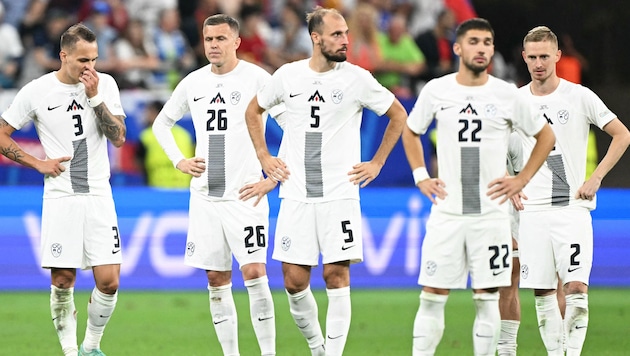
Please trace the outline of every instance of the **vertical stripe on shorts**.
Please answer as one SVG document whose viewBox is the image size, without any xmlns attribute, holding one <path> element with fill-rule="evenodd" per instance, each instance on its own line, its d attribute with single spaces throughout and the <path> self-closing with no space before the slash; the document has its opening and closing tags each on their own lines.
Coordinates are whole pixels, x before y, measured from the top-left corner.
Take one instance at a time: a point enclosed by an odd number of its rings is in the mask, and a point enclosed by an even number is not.
<svg viewBox="0 0 630 356">
<path fill-rule="evenodd" d="M 74 141 L 73 142 L 73 157 L 70 164 L 70 173 L 71 185 L 74 193 L 90 193 L 88 182 L 88 151 L 86 138 Z"/>
<path fill-rule="evenodd" d="M 307 197 L 323 197 L 323 177 L 321 160 L 322 142 L 322 132 L 306 132 L 305 137 L 305 155 L 304 159 L 305 165 L 305 174 Z"/>
<path fill-rule="evenodd" d="M 219 134 L 217 135 L 209 135 L 208 142 L 208 158 L 206 168 L 207 166 L 208 182 L 208 195 L 214 197 L 223 197 L 226 185 L 225 162 L 225 134 Z"/>
<path fill-rule="evenodd" d="M 461 168 L 462 190 L 462 214 L 477 214 L 481 213 L 480 189 L 479 190 L 480 176 L 480 164 L 479 147 L 461 147 Z"/>
<path fill-rule="evenodd" d="M 562 155 L 555 155 L 547 157 L 547 163 L 552 173 L 552 191 L 551 202 L 552 206 L 568 206 L 570 197 L 570 188 L 567 182 L 566 174 L 563 162 Z"/>
</svg>

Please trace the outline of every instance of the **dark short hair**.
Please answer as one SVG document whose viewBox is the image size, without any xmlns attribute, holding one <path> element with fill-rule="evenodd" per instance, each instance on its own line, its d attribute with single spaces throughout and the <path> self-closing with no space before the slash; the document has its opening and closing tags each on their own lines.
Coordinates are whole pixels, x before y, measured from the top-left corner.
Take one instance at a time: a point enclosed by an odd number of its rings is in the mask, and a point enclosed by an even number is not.
<svg viewBox="0 0 630 356">
<path fill-rule="evenodd" d="M 77 42 L 83 40 L 87 42 L 92 43 L 96 41 L 96 35 L 86 26 L 82 23 L 77 23 L 69 28 L 61 35 L 60 46 L 62 50 L 73 50 Z"/>
<path fill-rule="evenodd" d="M 463 22 L 457 27 L 456 32 L 456 39 L 458 40 L 465 35 L 468 31 L 473 30 L 480 30 L 487 31 L 491 33 L 493 40 L 495 35 L 492 27 L 488 20 L 481 18 L 473 18 Z"/>
<path fill-rule="evenodd" d="M 340 12 L 333 8 L 325 8 L 317 6 L 313 11 L 307 14 L 306 19 L 308 25 L 308 29 L 309 33 L 316 32 L 321 34 L 321 30 L 323 23 L 323 17 L 328 14 L 336 14 L 342 16 Z"/>
<path fill-rule="evenodd" d="M 155 110 L 156 112 L 160 112 L 164 105 L 164 102 L 160 100 L 151 100 L 146 103 L 146 108 L 149 108 Z"/>
<path fill-rule="evenodd" d="M 234 18 L 230 16 L 223 14 L 215 14 L 205 19 L 203 26 L 214 26 L 223 24 L 227 24 L 232 30 L 238 34 L 240 30 L 240 25 L 238 21 Z"/>
</svg>

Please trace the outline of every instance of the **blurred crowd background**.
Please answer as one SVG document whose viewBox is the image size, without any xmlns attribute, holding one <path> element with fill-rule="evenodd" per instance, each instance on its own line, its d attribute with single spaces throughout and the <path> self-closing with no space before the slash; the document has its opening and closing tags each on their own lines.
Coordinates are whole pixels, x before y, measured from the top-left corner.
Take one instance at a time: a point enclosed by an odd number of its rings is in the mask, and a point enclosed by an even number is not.
<svg viewBox="0 0 630 356">
<path fill-rule="evenodd" d="M 626 19 L 630 12 L 630 5 L 606 0 L 599 1 L 485 0 L 154 0 L 0 0 L 0 107 L 3 111 L 16 89 L 45 73 L 59 68 L 59 36 L 71 24 L 82 21 L 96 33 L 100 47 L 96 70 L 112 74 L 124 92 L 123 101 L 127 100 L 129 134 L 127 147 L 121 152 L 113 152 L 113 174 L 125 174 L 119 184 L 144 184 L 148 182 L 146 165 L 148 148 L 143 142 L 142 131 L 151 124 L 152 117 L 177 83 L 189 72 L 207 64 L 201 39 L 201 27 L 205 18 L 216 13 L 226 13 L 240 20 L 242 42 L 237 52 L 239 57 L 259 65 L 272 73 L 283 64 L 310 56 L 312 47 L 304 15 L 317 5 L 338 8 L 345 16 L 350 29 L 348 60 L 372 72 L 379 82 L 394 92 L 409 110 L 419 91 L 428 80 L 457 70 L 457 59 L 451 50 L 456 26 L 466 19 L 479 16 L 489 19 L 496 31 L 496 51 L 490 73 L 520 86 L 530 80 L 520 55 L 522 38 L 529 29 L 540 24 L 547 24 L 558 34 L 564 56 L 557 69 L 561 77 L 592 87 L 627 125 L 625 95 L 618 89 L 628 83 L 627 50 L 620 41 L 628 37 Z M 26 175 L 5 158 L 0 156 L 0 184 L 30 184 L 41 181 L 41 177 Z M 37 150 L 36 138 L 26 132 L 22 143 Z M 365 135 L 369 139 L 379 128 L 366 121 Z M 627 186 L 627 181 L 612 178 L 607 181 L 612 186 Z M 192 135 L 192 125 L 184 120 L 181 125 Z M 370 146 L 364 152 L 369 156 Z"/>
</svg>

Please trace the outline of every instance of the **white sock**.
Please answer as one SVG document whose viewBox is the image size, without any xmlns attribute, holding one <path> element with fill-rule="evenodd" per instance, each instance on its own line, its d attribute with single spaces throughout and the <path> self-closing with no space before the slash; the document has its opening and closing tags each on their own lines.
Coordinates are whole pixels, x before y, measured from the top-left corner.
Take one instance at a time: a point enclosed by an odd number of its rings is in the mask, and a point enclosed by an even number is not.
<svg viewBox="0 0 630 356">
<path fill-rule="evenodd" d="M 442 337 L 444 329 L 444 309 L 449 295 L 440 295 L 422 291 L 419 296 L 420 302 L 419 308 L 416 315 L 413 328 L 413 356 L 433 355 Z"/>
<path fill-rule="evenodd" d="M 326 321 L 326 331 L 327 335 L 326 346 L 326 355 L 342 355 L 344 350 L 351 322 L 351 309 L 350 286 L 334 289 L 326 289 L 329 303 L 328 305 Z"/>
<path fill-rule="evenodd" d="M 499 356 L 516 356 L 517 344 L 517 338 L 518 330 L 520 325 L 520 321 L 516 320 L 501 320 L 501 328 L 500 335 L 497 347 L 497 351 Z"/>
<path fill-rule="evenodd" d="M 539 330 L 544 344 L 549 355 L 563 355 L 562 339 L 563 329 L 562 319 L 557 300 L 556 293 L 546 296 L 536 296 L 535 301 Z"/>
<path fill-rule="evenodd" d="M 92 292 L 88 305 L 87 310 L 88 317 L 86 331 L 84 340 L 82 344 L 85 351 L 89 352 L 94 349 L 100 349 L 100 342 L 105 328 L 116 306 L 117 300 L 117 292 L 113 294 L 106 294 L 101 292 L 95 287 Z"/>
<path fill-rule="evenodd" d="M 566 356 L 580 355 L 586 336 L 589 318 L 588 299 L 588 295 L 584 293 L 579 293 L 577 294 L 570 294 L 566 295 L 565 327 L 566 339 Z"/>
<path fill-rule="evenodd" d="M 476 315 L 473 327 L 473 342 L 475 355 L 494 356 L 496 351 L 498 341 L 501 327 L 501 321 L 499 307 L 499 292 L 493 293 L 476 293 L 472 296 L 476 307 Z"/>
<path fill-rule="evenodd" d="M 292 295 L 287 292 L 290 309 L 290 311 L 297 326 L 301 333 L 305 337 L 313 355 L 317 354 L 324 344 L 324 340 L 318 318 L 318 307 L 314 297 L 309 286 L 304 290 Z"/>
<path fill-rule="evenodd" d="M 73 296 L 74 288 L 70 288 L 64 289 L 51 285 L 50 305 L 52 320 L 58 336 L 64 355 L 76 355 L 78 351 L 77 342 L 77 332 L 76 310 Z"/>
<path fill-rule="evenodd" d="M 210 311 L 216 334 L 222 348 L 224 355 L 239 355 L 238 346 L 238 323 L 236 309 L 231 289 L 232 285 L 231 283 L 217 287 L 208 286 L 210 306 Z"/>
<path fill-rule="evenodd" d="M 263 356 L 270 355 L 275 355 L 275 339 L 276 335 L 274 311 L 274 305 L 271 292 L 269 287 L 267 275 L 258 278 L 245 281 L 244 282 L 248 292 L 250 305 L 250 313 L 253 327 Z"/>
</svg>

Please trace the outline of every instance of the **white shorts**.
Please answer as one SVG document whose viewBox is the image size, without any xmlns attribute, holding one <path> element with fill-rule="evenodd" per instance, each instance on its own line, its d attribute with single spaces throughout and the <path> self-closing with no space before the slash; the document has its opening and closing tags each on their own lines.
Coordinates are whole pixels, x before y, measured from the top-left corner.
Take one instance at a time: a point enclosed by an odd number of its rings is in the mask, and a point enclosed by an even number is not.
<svg viewBox="0 0 630 356">
<path fill-rule="evenodd" d="M 510 205 L 509 206 L 509 211 L 510 219 L 511 233 L 513 238 L 518 242 L 519 236 L 518 238 L 520 219 L 520 212 L 514 208 L 510 201 L 505 203 Z"/>
<path fill-rule="evenodd" d="M 466 289 L 468 276 L 470 272 L 471 285 L 472 289 L 486 289 L 511 285 L 512 253 L 512 239 L 510 235 L 510 224 L 508 216 L 490 219 L 481 219 L 474 217 L 458 217 L 432 212 L 427 222 L 426 231 L 422 246 L 421 261 L 421 269 L 418 284 L 429 287 L 447 289 Z"/>
<path fill-rule="evenodd" d="M 362 227 L 362 220 L 359 201 L 350 199 L 316 203 L 308 203 L 282 199 L 278 215 L 273 256 L 275 260 L 298 265 L 317 266 L 320 252 L 322 256 L 322 263 L 327 264 L 348 260 L 352 263 L 362 262 L 363 258 Z"/>
<path fill-rule="evenodd" d="M 573 281 L 577 281 L 588 284 L 593 258 L 593 236 L 591 212 L 584 208 L 565 207 L 552 210 L 542 211 L 521 211 L 520 217 L 519 244 L 521 270 L 520 287 L 532 289 L 557 289 L 557 275 L 565 283 Z"/>
<path fill-rule="evenodd" d="M 56 198 L 43 198 L 41 239 L 42 257 L 41 266 L 45 268 L 75 268 L 88 269 L 94 266 L 122 263 L 121 240 L 119 232 L 116 213 L 113 199 L 109 197 L 86 195 L 75 195 Z"/>
<path fill-rule="evenodd" d="M 232 271 L 232 254 L 240 266 L 252 263 L 266 263 L 268 242 L 268 223 L 269 209 L 267 199 L 262 199 L 255 208 L 252 201 L 212 201 L 205 199 L 197 194 L 191 192 L 189 210 L 189 226 L 184 260 L 186 265 L 206 270 L 217 271 Z"/>
</svg>

